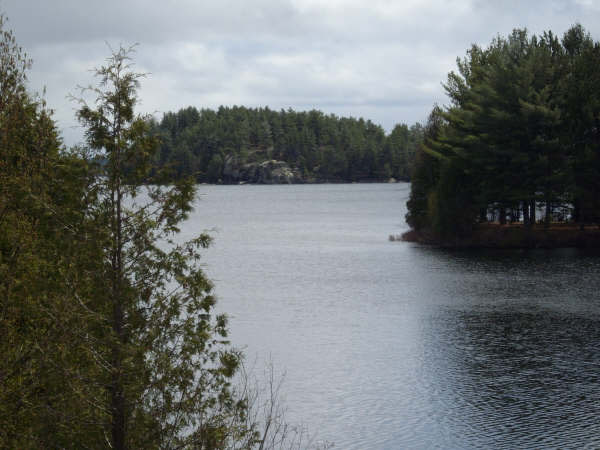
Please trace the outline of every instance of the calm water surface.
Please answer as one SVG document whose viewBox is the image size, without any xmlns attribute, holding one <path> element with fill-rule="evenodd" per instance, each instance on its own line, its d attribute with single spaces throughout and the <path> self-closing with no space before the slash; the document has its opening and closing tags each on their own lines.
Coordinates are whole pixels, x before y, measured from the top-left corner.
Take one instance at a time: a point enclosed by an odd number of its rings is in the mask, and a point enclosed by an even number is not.
<svg viewBox="0 0 600 450">
<path fill-rule="evenodd" d="M 600 257 L 581 250 L 450 252 L 402 242 L 388 242 L 388 236 L 408 229 L 404 219 L 408 184 L 346 185 L 240 186 L 201 186 L 196 210 L 182 230 L 186 236 L 211 228 L 216 244 L 205 253 L 206 270 L 215 283 L 221 309 L 230 313 L 233 343 L 246 349 L 247 359 L 273 360 L 276 367 L 287 372 L 284 388 L 290 422 L 301 422 L 340 449 L 461 448 L 600 448 Z"/>
</svg>

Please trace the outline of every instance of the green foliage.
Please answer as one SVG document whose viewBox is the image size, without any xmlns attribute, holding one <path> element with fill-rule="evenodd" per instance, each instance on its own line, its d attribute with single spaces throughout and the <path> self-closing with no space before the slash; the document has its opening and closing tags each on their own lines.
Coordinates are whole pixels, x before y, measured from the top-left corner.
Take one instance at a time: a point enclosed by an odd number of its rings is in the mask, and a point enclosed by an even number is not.
<svg viewBox="0 0 600 450">
<path fill-rule="evenodd" d="M 102 426 L 112 448 L 204 447 L 210 442 L 224 442 L 230 438 L 226 424 L 242 412 L 229 383 L 238 368 L 240 354 L 227 344 L 227 317 L 211 315 L 215 300 L 211 293 L 212 285 L 199 268 L 200 250 L 210 244 L 210 238 L 205 234 L 182 244 L 175 239 L 179 223 L 187 218 L 196 191 L 192 179 L 182 179 L 167 188 L 157 184 L 164 176 L 150 164 L 157 157 L 158 139 L 149 132 L 148 118 L 135 114 L 136 93 L 141 75 L 130 70 L 130 50 L 121 48 L 96 73 L 99 79 L 97 87 L 89 88 L 96 98 L 92 106 L 83 102 L 77 116 L 85 127 L 88 146 L 106 160 L 97 179 L 98 201 L 88 204 L 88 214 L 94 218 L 97 238 L 105 251 L 93 276 L 106 287 L 96 292 L 88 307 L 98 318 L 94 349 L 98 362 L 98 396 L 93 400 L 107 412 Z M 250 430 L 237 430 L 236 440 L 253 436 Z"/>
<path fill-rule="evenodd" d="M 0 20 L 0 293 L 0 448 L 200 448 L 204 449 L 299 448 L 304 434 L 285 424 L 277 397 L 278 387 L 270 379 L 269 397 L 259 400 L 253 385 L 241 367 L 241 354 L 227 342 L 227 316 L 213 314 L 215 302 L 211 284 L 199 267 L 201 251 L 211 243 L 204 233 L 185 243 L 178 239 L 179 224 L 189 215 L 195 192 L 193 179 L 181 179 L 169 186 L 160 186 L 170 175 L 153 166 L 160 154 L 160 141 L 149 130 L 151 120 L 135 113 L 140 75 L 130 69 L 130 50 L 119 48 L 97 72 L 98 84 L 83 91 L 93 93 L 93 103 L 82 102 L 77 115 L 86 128 L 87 147 L 63 150 L 51 114 L 42 101 L 28 94 L 24 84 L 30 63 Z M 216 153 L 211 164 L 214 175 L 218 173 L 223 161 Z M 197 120 L 193 110 L 188 110 L 187 121 Z"/>
<path fill-rule="evenodd" d="M 485 50 L 475 45 L 467 53 L 467 57 L 457 61 L 458 72 L 450 72 L 445 87 L 452 104 L 440 113 L 445 123 L 440 132 L 421 147 L 428 157 L 418 157 L 407 219 L 415 229 L 429 228 L 439 234 L 456 235 L 468 233 L 475 223 L 493 218 L 502 223 L 522 217 L 526 226 L 535 223 L 537 207 L 545 206 L 544 220 L 550 224 L 554 210 L 571 208 L 574 219 L 581 223 L 598 221 L 599 163 L 598 134 L 599 106 L 597 89 L 600 78 L 594 69 L 600 61 L 600 47 L 578 26 L 573 26 L 561 41 L 551 32 L 529 37 L 525 30 L 515 30 L 508 38 L 497 37 Z M 425 199 L 431 197 L 434 201 L 429 201 L 426 215 Z M 424 176 L 429 170 L 435 176 Z"/>
<path fill-rule="evenodd" d="M 407 203 L 408 211 L 406 218 L 408 224 L 415 230 L 421 230 L 426 228 L 432 223 L 437 203 L 435 196 L 434 190 L 439 180 L 440 164 L 437 158 L 433 157 L 427 146 L 438 137 L 442 129 L 445 125 L 442 115 L 442 110 L 436 106 L 429 116 L 424 132 L 424 141 L 418 148 L 415 159 L 411 179 L 412 182 L 410 195 Z"/>
<path fill-rule="evenodd" d="M 69 447 L 81 436 L 100 442 L 103 436 L 88 426 L 98 419 L 97 411 L 90 408 L 84 397 L 94 386 L 86 382 L 91 373 L 79 368 L 90 367 L 91 355 L 82 349 L 81 342 L 86 339 L 81 327 L 87 320 L 85 311 L 73 309 L 83 294 L 94 289 L 86 279 L 101 250 L 87 233 L 85 203 L 96 195 L 89 188 L 91 180 L 88 164 L 77 156 L 62 153 L 55 125 L 43 101 L 29 94 L 25 88 L 26 72 L 31 64 L 16 43 L 12 33 L 4 29 L 5 19 L 1 18 L 0 75 L 0 336 L 0 448 Z"/>
<path fill-rule="evenodd" d="M 231 385 L 242 356 L 227 342 L 227 317 L 213 315 L 212 285 L 199 268 L 200 253 L 211 241 L 205 234 L 183 243 L 177 239 L 178 227 L 190 212 L 195 191 L 193 180 L 183 179 L 169 187 L 159 187 L 166 176 L 153 167 L 159 142 L 149 131 L 147 118 L 135 114 L 139 76 L 130 69 L 129 51 L 120 48 L 97 73 L 99 85 L 90 88 L 95 98 L 91 106 L 82 101 L 78 116 L 86 128 L 87 148 L 63 151 L 53 119 L 42 101 L 29 94 L 24 84 L 30 63 L 0 18 L 0 336 L 0 448 L 219 448 L 224 447 L 247 448 L 257 444 L 256 423 L 247 420 L 247 403 Z"/>
<path fill-rule="evenodd" d="M 386 180 L 390 177 L 407 180 L 416 149 L 422 137 L 422 128 L 419 124 L 409 127 L 399 124 L 387 138 L 381 127 L 363 119 L 341 118 L 314 110 L 307 112 L 296 112 L 292 110 L 273 111 L 268 108 L 220 107 L 217 111 L 187 107 L 175 113 L 166 113 L 160 122 L 149 121 L 154 134 L 161 137 L 161 149 L 155 161 L 156 167 L 172 167 L 172 179 L 193 175 L 197 181 L 217 182 L 220 178 L 224 182 L 234 181 L 224 171 L 224 160 L 228 159 L 245 163 L 262 162 L 271 159 L 283 160 L 301 172 L 305 178 L 326 181 L 345 181 Z"/>
<path fill-rule="evenodd" d="M 220 154 L 214 154 L 211 159 L 208 165 L 207 170 L 207 177 L 208 181 L 214 183 L 219 181 L 222 175 L 223 170 L 224 166 L 224 161 Z"/>
</svg>

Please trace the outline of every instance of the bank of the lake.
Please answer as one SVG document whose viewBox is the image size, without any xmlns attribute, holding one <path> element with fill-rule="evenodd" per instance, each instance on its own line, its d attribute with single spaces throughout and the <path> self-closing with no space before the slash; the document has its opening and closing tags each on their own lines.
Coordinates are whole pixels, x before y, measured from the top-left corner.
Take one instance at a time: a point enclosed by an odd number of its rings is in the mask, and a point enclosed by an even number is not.
<svg viewBox="0 0 600 450">
<path fill-rule="evenodd" d="M 437 246 L 443 248 L 520 249 L 532 249 L 536 248 L 547 249 L 572 248 L 600 248 L 600 227 L 595 225 L 582 228 L 577 224 L 559 223 L 548 226 L 540 224 L 530 227 L 526 227 L 521 224 L 512 224 L 502 225 L 495 223 L 489 223 L 476 225 L 471 234 L 463 237 L 447 238 L 442 238 L 427 230 L 423 231 L 410 230 L 402 234 L 401 239 L 405 241 Z"/>
</svg>

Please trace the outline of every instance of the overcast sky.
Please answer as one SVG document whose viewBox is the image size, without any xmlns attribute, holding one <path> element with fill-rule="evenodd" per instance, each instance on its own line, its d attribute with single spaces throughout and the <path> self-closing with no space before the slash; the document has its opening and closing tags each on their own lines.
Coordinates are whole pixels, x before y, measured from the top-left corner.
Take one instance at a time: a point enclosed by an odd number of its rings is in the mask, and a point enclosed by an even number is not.
<svg viewBox="0 0 600 450">
<path fill-rule="evenodd" d="M 0 9 L 9 19 L 8 26 L 35 62 L 29 76 L 31 90 L 47 89 L 46 98 L 55 115 L 67 144 L 71 145 L 82 138 L 74 118 L 74 105 L 67 100 L 67 94 L 76 92 L 76 86 L 94 82 L 90 69 L 100 66 L 109 54 L 107 43 L 114 47 L 139 43 L 135 57 L 137 70 L 150 73 L 142 83 L 140 112 L 161 114 L 187 106 L 215 108 L 221 105 L 269 106 L 274 109 L 291 107 L 296 110 L 320 109 L 326 113 L 368 118 L 390 131 L 396 123 L 424 121 L 434 102 L 446 104 L 441 82 L 472 43 L 487 45 L 496 34 L 507 35 L 514 28 L 526 27 L 535 34 L 549 29 L 560 35 L 575 23 L 581 23 L 596 40 L 600 39 L 600 0 L 525 1 L 437 0 L 175 0 L 153 1 L 131 0 L 0 0 Z"/>
</svg>

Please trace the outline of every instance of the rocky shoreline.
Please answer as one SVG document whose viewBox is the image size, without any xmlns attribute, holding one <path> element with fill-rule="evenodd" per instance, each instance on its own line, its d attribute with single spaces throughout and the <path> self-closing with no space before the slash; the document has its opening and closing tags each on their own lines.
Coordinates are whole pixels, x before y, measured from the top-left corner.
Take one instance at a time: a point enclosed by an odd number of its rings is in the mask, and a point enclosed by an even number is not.
<svg viewBox="0 0 600 450">
<path fill-rule="evenodd" d="M 255 184 L 290 184 L 302 182 L 302 177 L 299 170 L 290 168 L 286 162 L 275 160 L 268 160 L 260 162 L 246 163 L 240 164 L 236 158 L 230 156 L 226 158 L 224 168 L 222 174 L 223 175 L 222 182 L 226 184 L 252 183 Z"/>
<path fill-rule="evenodd" d="M 340 179 L 328 179 L 311 176 L 307 177 L 302 174 L 300 169 L 295 167 L 290 167 L 287 162 L 273 159 L 257 162 L 242 162 L 232 155 L 225 158 L 222 176 L 219 184 L 307 184 L 330 183 L 343 183 L 352 181 Z M 377 179 L 359 180 L 359 182 L 381 182 L 396 183 L 397 179 L 391 178 L 389 179 Z"/>
</svg>

